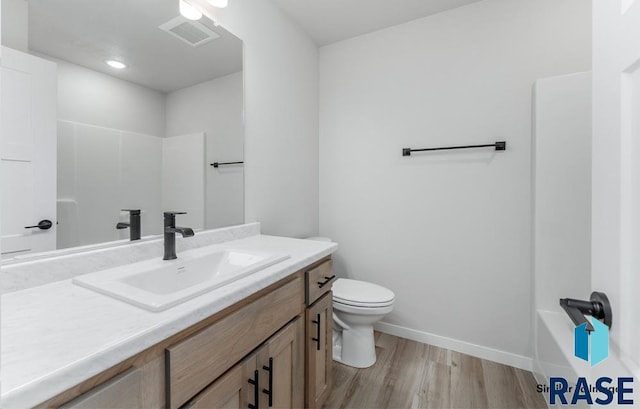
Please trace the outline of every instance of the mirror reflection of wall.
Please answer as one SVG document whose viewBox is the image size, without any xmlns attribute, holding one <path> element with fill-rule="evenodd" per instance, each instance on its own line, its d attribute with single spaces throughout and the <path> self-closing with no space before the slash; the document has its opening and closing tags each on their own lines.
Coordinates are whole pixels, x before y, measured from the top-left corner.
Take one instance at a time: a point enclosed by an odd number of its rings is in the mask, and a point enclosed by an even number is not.
<svg viewBox="0 0 640 409">
<path fill-rule="evenodd" d="M 192 22 L 180 17 L 177 0 L 129 2 L 125 0 L 28 0 L 3 0 L 3 45 L 54 63 L 57 74 L 57 172 L 56 215 L 47 216 L 59 223 L 49 231 L 29 231 L 24 236 L 54 233 L 58 249 L 129 238 L 129 229 L 116 229 L 117 222 L 128 222 L 128 214 L 120 209 L 142 209 L 142 236 L 161 234 L 162 230 L 162 212 L 167 210 L 186 211 L 187 215 L 179 216 L 179 224 L 197 229 L 211 228 L 244 223 L 243 166 L 212 168 L 211 162 L 243 161 L 243 97 L 242 42 L 207 18 Z M 122 70 L 107 64 L 110 59 L 127 65 Z M 42 216 L 21 215 L 27 224 Z M 12 97 L 3 92 L 3 99 Z"/>
</svg>

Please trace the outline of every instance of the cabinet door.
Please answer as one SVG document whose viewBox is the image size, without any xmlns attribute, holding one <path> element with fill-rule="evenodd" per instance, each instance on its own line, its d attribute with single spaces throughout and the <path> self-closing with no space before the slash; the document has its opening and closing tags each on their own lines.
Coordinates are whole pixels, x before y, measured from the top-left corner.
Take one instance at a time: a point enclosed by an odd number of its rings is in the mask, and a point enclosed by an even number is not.
<svg viewBox="0 0 640 409">
<path fill-rule="evenodd" d="M 255 352 L 227 372 L 227 373 L 213 383 L 198 395 L 190 402 L 185 405 L 183 409 L 236 409 L 253 407 L 257 407 L 255 403 L 257 395 L 259 399 L 259 379 L 257 384 L 255 376 L 257 361 Z"/>
<path fill-rule="evenodd" d="M 303 408 L 304 398 L 304 347 L 303 343 L 304 335 L 304 323 L 302 319 L 297 318 L 268 340 L 258 353 L 258 369 L 260 373 L 260 381 L 262 396 L 260 408 Z"/>
<path fill-rule="evenodd" d="M 306 408 L 312 409 L 322 407 L 332 388 L 332 342 L 333 326 L 332 303 L 332 293 L 330 292 L 322 297 L 306 310 L 306 389 L 305 393 L 306 399 Z"/>
</svg>

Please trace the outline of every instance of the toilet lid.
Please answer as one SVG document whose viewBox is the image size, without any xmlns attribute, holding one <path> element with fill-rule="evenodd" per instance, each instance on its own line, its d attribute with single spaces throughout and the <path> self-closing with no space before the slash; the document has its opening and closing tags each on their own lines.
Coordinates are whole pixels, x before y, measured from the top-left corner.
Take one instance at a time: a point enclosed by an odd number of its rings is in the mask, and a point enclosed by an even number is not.
<svg viewBox="0 0 640 409">
<path fill-rule="evenodd" d="M 384 287 L 372 283 L 355 280 L 340 278 L 334 283 L 332 288 L 334 301 L 344 304 L 357 306 L 370 307 L 380 307 L 390 305 L 393 301 L 395 296 L 392 291 Z"/>
</svg>

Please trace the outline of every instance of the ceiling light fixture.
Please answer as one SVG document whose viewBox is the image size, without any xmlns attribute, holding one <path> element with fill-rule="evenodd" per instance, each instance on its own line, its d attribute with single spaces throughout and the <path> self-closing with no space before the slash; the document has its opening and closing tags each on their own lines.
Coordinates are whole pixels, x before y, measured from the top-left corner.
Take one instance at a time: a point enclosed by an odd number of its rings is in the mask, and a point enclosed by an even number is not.
<svg viewBox="0 0 640 409">
<path fill-rule="evenodd" d="M 209 0 L 209 3 L 213 6 L 219 8 L 223 8 L 227 7 L 228 3 L 228 0 Z"/>
<path fill-rule="evenodd" d="M 127 67 L 126 64 L 116 60 L 107 60 L 106 63 L 107 64 L 111 67 L 119 70 L 123 69 Z"/>
<path fill-rule="evenodd" d="M 185 18 L 191 20 L 198 20 L 202 18 L 203 14 L 196 8 L 184 0 L 179 0 L 179 10 L 181 15 Z"/>
</svg>

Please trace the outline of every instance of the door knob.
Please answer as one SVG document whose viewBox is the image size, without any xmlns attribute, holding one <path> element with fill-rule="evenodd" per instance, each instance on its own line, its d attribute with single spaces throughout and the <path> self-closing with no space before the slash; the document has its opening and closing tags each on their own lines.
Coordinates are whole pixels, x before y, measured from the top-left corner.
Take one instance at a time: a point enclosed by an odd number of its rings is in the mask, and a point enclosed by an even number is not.
<svg viewBox="0 0 640 409">
<path fill-rule="evenodd" d="M 42 230 L 46 230 L 50 229 L 53 225 L 52 221 L 48 220 L 49 219 L 45 219 L 40 221 L 37 225 L 31 226 L 25 226 L 25 229 L 32 229 L 37 228 Z"/>
</svg>

